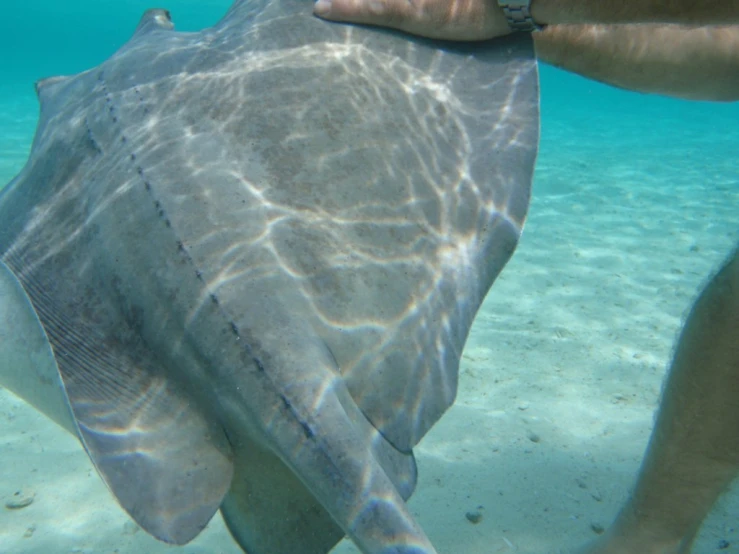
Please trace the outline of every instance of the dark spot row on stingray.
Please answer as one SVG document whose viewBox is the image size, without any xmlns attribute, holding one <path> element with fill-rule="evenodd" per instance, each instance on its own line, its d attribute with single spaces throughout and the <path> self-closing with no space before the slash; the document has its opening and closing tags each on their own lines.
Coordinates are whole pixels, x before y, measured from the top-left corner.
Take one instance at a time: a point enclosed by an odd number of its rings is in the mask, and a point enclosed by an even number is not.
<svg viewBox="0 0 739 554">
<path fill-rule="evenodd" d="M 152 198 L 154 207 L 158 216 L 168 228 L 171 228 L 171 223 L 161 202 L 155 195 L 154 187 L 147 177 L 144 167 L 137 163 L 136 172 L 146 191 Z M 304 436 L 308 439 L 314 438 L 315 434 L 308 423 L 301 419 L 288 398 L 282 392 L 278 392 L 278 396 L 282 399 L 285 409 L 302 428 Z M 189 263 L 194 269 L 194 275 L 199 281 L 204 282 L 203 272 L 200 270 L 181 239 L 176 237 L 176 246 L 178 251 Z M 102 73 L 98 76 L 112 122 L 117 124 L 116 107 Z M 218 296 L 214 293 L 210 293 L 209 297 L 213 305 L 219 308 L 227 322 L 228 327 L 237 341 L 241 340 L 241 335 L 237 324 L 222 310 Z M 254 354 L 252 349 L 248 343 L 241 341 L 256 367 L 259 374 L 268 375 L 264 365 Z M 140 104 L 144 104 L 145 100 L 138 87 L 134 88 Z M 130 152 L 129 157 L 130 161 L 136 163 L 138 159 L 135 152 Z M 121 143 L 128 143 L 128 137 L 121 131 Z M 273 388 L 278 388 L 270 377 L 268 378 Z M 144 107 L 144 113 L 148 113 L 148 108 Z"/>
<path fill-rule="evenodd" d="M 91 129 L 89 125 L 89 121 L 86 117 L 84 121 L 88 140 L 95 151 L 99 154 L 103 153 L 102 149 L 99 145 L 95 139 Z"/>
<path fill-rule="evenodd" d="M 295 409 L 290 401 L 284 394 L 280 393 L 279 396 L 283 403 L 283 407 L 286 412 L 291 414 L 300 424 L 302 428 L 304 435 L 306 439 L 312 439 L 315 435 L 315 433 L 307 422 L 301 420 Z"/>
<path fill-rule="evenodd" d="M 134 91 L 137 96 L 139 103 L 143 105 L 144 103 L 144 98 L 140 91 L 140 90 L 138 86 L 134 86 Z M 143 109 L 144 114 L 148 114 L 150 109 L 146 106 L 144 106 Z"/>
<path fill-rule="evenodd" d="M 165 224 L 169 228 L 171 228 L 171 220 L 166 216 L 166 212 L 160 200 L 155 197 L 151 182 L 145 178 L 145 171 L 142 165 L 136 165 L 136 172 L 143 184 L 146 191 L 152 196 L 154 207 L 159 217 Z M 116 111 L 115 105 L 104 78 L 102 71 L 98 76 L 98 80 L 101 86 L 109 112 L 113 123 L 118 123 L 118 118 L 114 115 Z M 181 239 L 177 238 L 176 241 L 177 249 L 188 261 L 194 268 L 195 277 L 200 281 L 204 281 L 203 277 L 203 273 L 197 266 L 195 262 L 187 251 L 185 244 Z M 224 313 L 228 325 L 236 339 L 240 341 L 240 336 L 237 324 Z M 140 103 L 143 104 L 145 100 L 138 87 L 133 87 Z M 221 305 L 215 293 L 210 293 L 211 302 L 216 306 Z M 129 158 L 131 162 L 137 162 L 137 156 L 135 152 L 131 152 Z M 121 133 L 121 143 L 127 143 L 128 139 L 124 133 Z M 258 362 L 257 366 L 260 372 L 264 371 L 262 364 Z M 251 350 L 247 344 L 247 349 L 251 356 Z M 91 136 L 91 131 L 88 125 L 88 132 Z M 149 112 L 145 107 L 145 113 Z"/>
</svg>

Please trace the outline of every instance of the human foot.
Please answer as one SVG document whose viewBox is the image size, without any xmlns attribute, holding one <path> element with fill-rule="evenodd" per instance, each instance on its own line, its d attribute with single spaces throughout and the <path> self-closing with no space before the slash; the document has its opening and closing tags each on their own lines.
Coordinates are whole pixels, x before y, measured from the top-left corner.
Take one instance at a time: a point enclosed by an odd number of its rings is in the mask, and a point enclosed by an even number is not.
<svg viewBox="0 0 739 554">
<path fill-rule="evenodd" d="M 451 40 L 470 41 L 490 39 L 509 34 L 511 30 L 502 10 L 494 0 L 318 0 L 314 6 L 314 14 L 328 20 L 368 24 L 393 28 L 421 36 Z"/>
<path fill-rule="evenodd" d="M 572 554 L 689 554 L 692 541 L 687 539 L 681 540 L 662 540 L 657 538 L 642 527 L 637 526 L 629 530 L 615 526 L 596 539 L 575 550 Z"/>
</svg>

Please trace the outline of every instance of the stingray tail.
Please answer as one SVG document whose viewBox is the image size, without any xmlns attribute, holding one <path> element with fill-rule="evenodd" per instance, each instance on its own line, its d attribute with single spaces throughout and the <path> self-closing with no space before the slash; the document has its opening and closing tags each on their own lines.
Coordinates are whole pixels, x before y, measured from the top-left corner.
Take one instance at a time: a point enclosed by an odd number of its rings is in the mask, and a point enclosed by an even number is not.
<svg viewBox="0 0 739 554">
<path fill-rule="evenodd" d="M 404 500 L 412 493 L 416 479 L 416 467 L 412 452 L 400 452 L 384 439 L 361 412 L 350 395 L 333 358 L 321 341 L 303 338 L 288 341 L 296 350 L 270 355 L 270 367 L 264 368 L 266 373 L 280 374 L 280 367 L 302 365 L 301 378 L 292 381 L 289 393 L 284 393 L 279 403 L 280 417 L 269 411 L 264 417 L 264 447 L 247 440 L 234 446 L 237 463 L 231 489 L 221 508 L 229 528 L 240 545 L 250 554 L 326 554 L 346 533 L 365 554 L 434 554 L 435 550 L 410 513 Z"/>
</svg>

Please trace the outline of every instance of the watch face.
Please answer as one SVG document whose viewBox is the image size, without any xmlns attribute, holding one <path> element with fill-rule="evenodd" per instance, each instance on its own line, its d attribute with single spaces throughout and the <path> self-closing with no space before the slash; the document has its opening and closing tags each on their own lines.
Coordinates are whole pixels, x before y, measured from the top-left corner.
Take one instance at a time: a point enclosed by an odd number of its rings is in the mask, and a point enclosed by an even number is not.
<svg viewBox="0 0 739 554">
<path fill-rule="evenodd" d="M 515 31 L 531 32 L 537 30 L 542 29 L 532 18 L 530 12 L 530 6 L 531 0 L 510 0 L 506 1 L 498 0 L 498 4 L 502 7 L 510 28 Z"/>
</svg>

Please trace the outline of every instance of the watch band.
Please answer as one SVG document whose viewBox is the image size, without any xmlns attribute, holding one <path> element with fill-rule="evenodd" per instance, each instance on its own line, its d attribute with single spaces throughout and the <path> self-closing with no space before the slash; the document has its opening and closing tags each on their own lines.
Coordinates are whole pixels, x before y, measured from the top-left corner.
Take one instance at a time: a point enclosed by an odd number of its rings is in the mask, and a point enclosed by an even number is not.
<svg viewBox="0 0 739 554">
<path fill-rule="evenodd" d="M 498 0 L 498 4 L 503 10 L 509 25 L 513 31 L 517 31 L 530 32 L 540 30 L 543 28 L 535 22 L 532 17 L 530 11 L 531 0 Z"/>
</svg>

